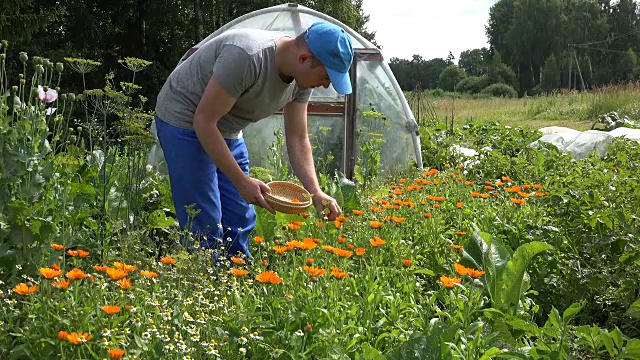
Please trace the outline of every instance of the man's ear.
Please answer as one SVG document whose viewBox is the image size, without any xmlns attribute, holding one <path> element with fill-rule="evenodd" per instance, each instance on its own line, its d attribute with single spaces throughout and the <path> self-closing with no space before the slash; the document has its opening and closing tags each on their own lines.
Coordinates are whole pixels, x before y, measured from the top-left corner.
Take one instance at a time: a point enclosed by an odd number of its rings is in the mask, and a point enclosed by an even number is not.
<svg viewBox="0 0 640 360">
<path fill-rule="evenodd" d="M 311 61 L 312 57 L 310 53 L 306 52 L 302 52 L 298 57 L 298 62 L 301 64 Z"/>
</svg>

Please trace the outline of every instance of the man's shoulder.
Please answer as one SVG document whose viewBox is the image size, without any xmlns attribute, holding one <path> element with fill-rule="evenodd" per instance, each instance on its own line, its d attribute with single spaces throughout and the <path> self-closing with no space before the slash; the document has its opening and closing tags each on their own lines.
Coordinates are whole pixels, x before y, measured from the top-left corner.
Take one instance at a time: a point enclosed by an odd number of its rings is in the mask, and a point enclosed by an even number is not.
<svg viewBox="0 0 640 360">
<path fill-rule="evenodd" d="M 224 32 L 211 40 L 218 42 L 218 45 L 233 45 L 243 49 L 249 54 L 254 54 L 263 50 L 266 48 L 274 46 L 277 39 L 286 35 L 280 32 L 267 30 L 242 28 L 244 29 L 232 29 Z"/>
</svg>

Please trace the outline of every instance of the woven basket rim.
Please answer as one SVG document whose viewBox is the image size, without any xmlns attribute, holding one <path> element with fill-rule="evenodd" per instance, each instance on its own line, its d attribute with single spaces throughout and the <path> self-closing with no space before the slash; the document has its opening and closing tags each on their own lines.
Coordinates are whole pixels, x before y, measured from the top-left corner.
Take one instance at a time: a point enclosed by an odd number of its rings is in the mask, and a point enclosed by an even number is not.
<svg viewBox="0 0 640 360">
<path fill-rule="evenodd" d="M 275 210 L 286 213 L 299 213 L 303 211 L 311 205 L 311 194 L 305 189 L 299 185 L 291 182 L 283 181 L 274 181 L 267 183 L 271 190 L 271 194 L 264 194 L 265 198 Z M 282 198 L 294 198 L 300 200 L 300 202 L 293 202 Z"/>
</svg>

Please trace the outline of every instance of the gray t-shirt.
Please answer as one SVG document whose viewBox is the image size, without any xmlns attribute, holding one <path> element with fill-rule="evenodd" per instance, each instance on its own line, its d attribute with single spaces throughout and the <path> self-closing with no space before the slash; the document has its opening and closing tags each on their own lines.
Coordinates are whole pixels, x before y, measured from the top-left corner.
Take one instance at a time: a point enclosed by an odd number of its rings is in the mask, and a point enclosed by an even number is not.
<svg viewBox="0 0 640 360">
<path fill-rule="evenodd" d="M 206 43 L 175 68 L 166 81 L 157 98 L 156 115 L 165 122 L 178 127 L 192 129 L 194 115 L 198 104 L 212 75 L 215 74 L 222 87 L 237 100 L 233 108 L 219 120 L 218 127 L 224 138 L 238 138 L 243 135 L 241 130 L 251 123 L 256 122 L 271 115 L 293 100 L 301 102 L 308 101 L 312 90 L 299 87 L 296 82 L 286 83 L 280 78 L 275 61 L 276 41 L 287 35 L 280 32 L 250 29 L 234 29 L 222 33 Z"/>
</svg>

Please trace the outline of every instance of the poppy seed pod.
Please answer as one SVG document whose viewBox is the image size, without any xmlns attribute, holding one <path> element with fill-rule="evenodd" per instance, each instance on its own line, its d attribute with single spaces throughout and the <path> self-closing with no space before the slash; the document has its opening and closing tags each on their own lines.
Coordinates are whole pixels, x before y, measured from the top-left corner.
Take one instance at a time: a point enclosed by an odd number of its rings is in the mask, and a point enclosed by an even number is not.
<svg viewBox="0 0 640 360">
<path fill-rule="evenodd" d="M 25 62 L 28 60 L 28 56 L 26 52 L 20 52 L 19 55 L 19 60 L 24 63 Z"/>
<path fill-rule="evenodd" d="M 57 72 L 62 73 L 64 69 L 64 67 L 63 63 L 59 62 L 57 62 L 55 67 Z"/>
<path fill-rule="evenodd" d="M 36 74 L 40 75 L 44 73 L 44 67 L 41 65 L 36 65 L 35 70 Z"/>
<path fill-rule="evenodd" d="M 0 61 L 4 61 L 6 58 L 6 54 L 2 53 L 1 55 L 0 53 Z"/>
<path fill-rule="evenodd" d="M 70 93 L 69 96 L 69 100 L 73 102 L 74 100 L 75 102 L 76 97 L 77 96 L 73 93 Z"/>
<path fill-rule="evenodd" d="M 9 44 L 7 40 L 2 40 L 1 42 L 2 48 L 7 49 Z"/>
<path fill-rule="evenodd" d="M 42 63 L 42 58 L 38 56 L 35 56 L 32 61 L 33 61 L 34 66 L 35 65 L 41 65 Z"/>
<path fill-rule="evenodd" d="M 63 101 L 61 102 L 66 102 L 67 98 L 67 94 L 62 94 L 60 97 L 60 99 Z"/>
<path fill-rule="evenodd" d="M 14 94 L 18 92 L 18 86 L 15 86 L 15 85 L 11 87 L 11 93 Z"/>
</svg>

